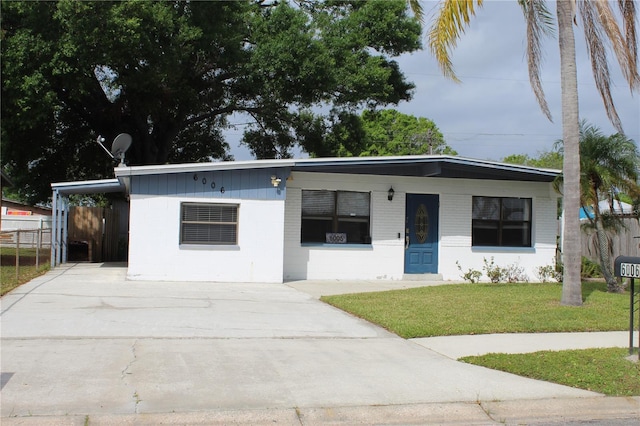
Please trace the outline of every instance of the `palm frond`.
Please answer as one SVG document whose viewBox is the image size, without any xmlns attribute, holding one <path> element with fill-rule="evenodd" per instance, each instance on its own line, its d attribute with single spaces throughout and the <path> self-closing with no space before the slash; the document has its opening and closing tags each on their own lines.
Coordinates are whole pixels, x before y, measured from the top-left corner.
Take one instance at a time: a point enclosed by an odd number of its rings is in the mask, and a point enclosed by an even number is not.
<svg viewBox="0 0 640 426">
<path fill-rule="evenodd" d="M 638 71 L 637 33 L 636 32 L 636 12 L 635 1 L 631 0 L 619 0 L 618 4 L 621 12 L 625 37 L 626 51 L 632 69 L 630 74 L 635 77 L 635 84 L 630 81 L 630 88 L 632 91 L 640 85 L 640 79 Z"/>
<path fill-rule="evenodd" d="M 638 73 L 637 56 L 637 44 L 635 28 L 635 19 L 636 13 L 633 1 L 619 0 L 618 4 L 620 8 L 625 32 L 622 32 L 609 2 L 605 1 L 579 1 L 579 9 L 584 28 L 586 43 L 596 84 L 604 103 L 607 116 L 618 132 L 623 133 L 622 125 L 611 94 L 611 81 L 608 64 L 607 50 L 604 42 L 609 42 L 615 55 L 623 75 L 629 84 L 631 91 L 638 90 L 640 86 L 640 77 Z"/>
<path fill-rule="evenodd" d="M 540 73 L 542 58 L 542 37 L 553 33 L 553 20 L 544 0 L 520 0 L 519 2 L 523 10 L 527 28 L 527 49 L 528 69 L 530 84 L 533 90 L 537 100 L 543 112 L 550 121 L 553 121 L 552 116 L 547 103 L 546 98 L 540 79 Z"/>
<path fill-rule="evenodd" d="M 420 22 L 422 25 L 424 22 L 424 10 L 420 1 L 421 0 L 407 0 L 407 2 L 413 14 Z"/>
<path fill-rule="evenodd" d="M 475 5 L 482 6 L 483 0 L 444 0 L 435 18 L 428 35 L 430 49 L 438 62 L 444 76 L 450 78 L 456 82 L 460 82 L 454 72 L 450 54 L 451 50 L 456 47 L 458 40 L 469 24 L 471 17 L 475 15 Z"/>
<path fill-rule="evenodd" d="M 587 50 L 591 63 L 593 74 L 597 88 L 603 101 L 608 118 L 614 126 L 619 132 L 623 132 L 621 121 L 617 113 L 611 92 L 611 78 L 609 70 L 606 47 L 604 44 L 604 34 L 606 31 L 604 27 L 611 26 L 610 17 L 604 16 L 600 16 L 600 9 L 608 9 L 609 13 L 611 10 L 608 6 L 603 8 L 597 5 L 605 2 L 595 1 L 583 1 L 578 3 L 580 14 L 584 27 L 584 32 Z M 614 19 L 613 23 L 617 26 Z"/>
</svg>

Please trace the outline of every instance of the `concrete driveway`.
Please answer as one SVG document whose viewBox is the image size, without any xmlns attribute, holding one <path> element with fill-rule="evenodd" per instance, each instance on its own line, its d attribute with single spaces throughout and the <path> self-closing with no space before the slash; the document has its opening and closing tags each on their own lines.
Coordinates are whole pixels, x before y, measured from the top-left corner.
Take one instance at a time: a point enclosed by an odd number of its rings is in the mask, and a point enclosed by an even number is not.
<svg viewBox="0 0 640 426">
<path fill-rule="evenodd" d="M 480 411 L 477 402 L 593 397 L 597 394 L 460 363 L 320 302 L 315 297 L 283 284 L 258 284 L 125 281 L 126 268 L 107 264 L 69 264 L 57 268 L 2 298 L 1 328 L 2 417 L 27 420 L 41 416 L 134 415 L 139 419 L 150 413 L 188 413 L 192 416 L 212 410 L 270 410 L 285 423 L 306 412 L 308 417 L 317 409 L 362 407 L 441 403 L 457 403 L 458 417 L 467 408 Z M 451 407 L 441 415 L 454 415 Z"/>
</svg>

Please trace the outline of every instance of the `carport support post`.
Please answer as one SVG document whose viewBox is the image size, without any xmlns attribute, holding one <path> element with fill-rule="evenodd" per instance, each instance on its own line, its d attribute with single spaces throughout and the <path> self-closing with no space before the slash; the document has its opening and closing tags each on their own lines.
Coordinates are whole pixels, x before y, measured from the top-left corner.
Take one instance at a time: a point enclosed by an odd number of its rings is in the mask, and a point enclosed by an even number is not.
<svg viewBox="0 0 640 426">
<path fill-rule="evenodd" d="M 52 269 L 57 265 L 57 261 L 56 254 L 57 256 L 57 251 L 56 247 L 58 242 L 57 234 L 58 228 L 58 191 L 54 189 L 52 199 L 52 222 L 50 256 L 50 266 Z"/>
<path fill-rule="evenodd" d="M 68 225 L 69 203 L 69 199 L 66 195 L 62 200 L 62 210 L 63 212 L 61 216 L 62 218 L 62 233 L 61 237 L 62 255 L 62 263 L 67 263 L 68 247 Z"/>
<path fill-rule="evenodd" d="M 52 200 L 52 211 L 53 215 L 52 219 L 51 264 L 51 268 L 66 262 L 67 260 L 66 245 L 66 239 L 68 230 L 65 212 L 68 208 L 68 204 L 58 190 L 54 190 Z"/>
</svg>

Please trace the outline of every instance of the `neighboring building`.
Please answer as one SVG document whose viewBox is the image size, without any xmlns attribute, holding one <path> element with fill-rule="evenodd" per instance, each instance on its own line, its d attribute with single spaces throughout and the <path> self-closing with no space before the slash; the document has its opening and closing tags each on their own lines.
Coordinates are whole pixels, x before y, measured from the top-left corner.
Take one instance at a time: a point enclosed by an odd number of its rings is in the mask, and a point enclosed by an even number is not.
<svg viewBox="0 0 640 426">
<path fill-rule="evenodd" d="M 47 229 L 51 229 L 51 220 L 52 212 L 50 208 L 29 205 L 6 199 L 2 199 L 1 212 L 1 231 L 7 231 L 24 230 Z"/>
<path fill-rule="evenodd" d="M 557 228 L 557 195 L 551 184 L 560 171 L 447 156 L 406 156 L 366 158 L 327 158 L 296 160 L 266 160 L 129 167 L 116 167 L 115 173 L 118 180 L 104 181 L 113 189 L 126 187 L 130 201 L 128 278 L 138 280 L 269 282 L 309 279 L 330 279 L 399 280 L 408 278 L 461 280 L 459 268 L 482 270 L 485 258 L 500 266 L 516 264 L 535 282 L 538 267 L 555 264 Z M 75 184 L 54 184 L 54 205 L 65 189 Z"/>
<path fill-rule="evenodd" d="M 52 213 L 51 209 L 46 207 L 34 206 L 6 199 L 2 199 L 2 203 L 1 212 L 3 216 L 9 216 L 13 217 L 20 216 L 24 217 L 27 216 L 46 217 L 50 217 Z"/>
</svg>

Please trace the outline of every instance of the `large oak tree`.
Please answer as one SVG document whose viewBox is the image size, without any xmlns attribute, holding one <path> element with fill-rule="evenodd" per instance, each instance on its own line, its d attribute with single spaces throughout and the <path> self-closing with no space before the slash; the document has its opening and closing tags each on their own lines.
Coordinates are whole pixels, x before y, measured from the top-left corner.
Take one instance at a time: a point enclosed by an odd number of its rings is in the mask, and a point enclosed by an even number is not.
<svg viewBox="0 0 640 426">
<path fill-rule="evenodd" d="M 258 158 L 288 157 L 294 145 L 314 155 L 322 155 L 326 136 L 349 124 L 362 108 L 386 106 L 410 99 L 413 85 L 406 81 L 393 57 L 420 49 L 420 23 L 407 13 L 404 1 L 328 1 L 320 2 L 226 1 L 198 2 L 166 1 L 81 2 L 64 0 L 53 2 L 2 1 L 2 159 L 23 199 L 43 202 L 50 194 L 49 182 L 111 177 L 113 164 L 94 141 L 99 134 L 110 142 L 118 133 L 130 133 L 134 141 L 126 157 L 129 165 L 153 164 L 230 159 L 229 144 L 223 139 L 231 114 L 249 123 L 242 140 Z"/>
</svg>

